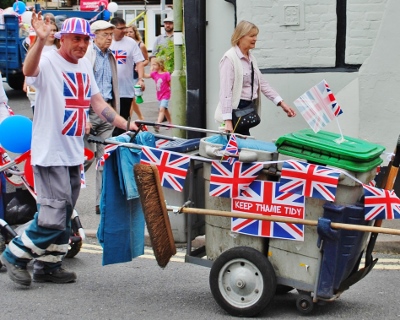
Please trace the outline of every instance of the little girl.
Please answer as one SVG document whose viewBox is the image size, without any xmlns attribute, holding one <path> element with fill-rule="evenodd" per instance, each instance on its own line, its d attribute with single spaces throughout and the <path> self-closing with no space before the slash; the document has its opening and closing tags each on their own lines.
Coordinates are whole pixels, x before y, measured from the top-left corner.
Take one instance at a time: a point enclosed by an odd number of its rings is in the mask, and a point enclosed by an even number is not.
<svg viewBox="0 0 400 320">
<path fill-rule="evenodd" d="M 164 115 L 170 125 L 171 123 L 171 117 L 170 113 L 168 109 L 168 105 L 171 95 L 171 76 L 169 72 L 165 70 L 164 61 L 161 57 L 155 57 L 151 59 L 151 73 L 143 75 L 146 78 L 152 78 L 155 82 L 156 85 L 157 99 L 160 102 L 157 123 L 161 123 L 164 119 Z M 155 126 L 154 129 L 158 134 L 159 131 L 159 126 Z"/>
</svg>

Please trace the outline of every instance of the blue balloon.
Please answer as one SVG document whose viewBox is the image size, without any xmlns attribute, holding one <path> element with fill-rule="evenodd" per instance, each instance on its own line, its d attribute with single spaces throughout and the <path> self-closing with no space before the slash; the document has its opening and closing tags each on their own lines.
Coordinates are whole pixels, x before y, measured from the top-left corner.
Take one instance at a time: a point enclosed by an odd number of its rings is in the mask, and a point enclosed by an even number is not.
<svg viewBox="0 0 400 320">
<path fill-rule="evenodd" d="M 2 121 L 0 125 L 0 143 L 4 149 L 10 152 L 17 153 L 23 153 L 29 150 L 31 146 L 32 130 L 32 121 L 27 117 L 20 115 L 15 115 L 7 118 Z"/>
<path fill-rule="evenodd" d="M 26 10 L 26 6 L 24 2 L 20 1 L 15 1 L 13 5 L 13 9 L 17 14 L 22 15 Z"/>
<path fill-rule="evenodd" d="M 107 10 L 104 10 L 103 13 L 103 20 L 109 21 L 107 20 L 109 20 L 111 16 L 111 12 Z"/>
</svg>

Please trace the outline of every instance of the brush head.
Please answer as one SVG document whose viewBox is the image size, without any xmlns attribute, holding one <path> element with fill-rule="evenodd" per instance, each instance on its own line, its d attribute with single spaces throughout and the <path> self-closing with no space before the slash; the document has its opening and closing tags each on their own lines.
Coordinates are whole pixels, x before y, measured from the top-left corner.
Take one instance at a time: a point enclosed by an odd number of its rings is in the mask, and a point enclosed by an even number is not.
<svg viewBox="0 0 400 320">
<path fill-rule="evenodd" d="M 176 254 L 176 249 L 168 214 L 159 178 L 158 168 L 154 165 L 136 164 L 134 168 L 134 173 L 146 222 L 155 257 L 159 266 L 163 268 L 167 265 L 171 257 Z"/>
</svg>

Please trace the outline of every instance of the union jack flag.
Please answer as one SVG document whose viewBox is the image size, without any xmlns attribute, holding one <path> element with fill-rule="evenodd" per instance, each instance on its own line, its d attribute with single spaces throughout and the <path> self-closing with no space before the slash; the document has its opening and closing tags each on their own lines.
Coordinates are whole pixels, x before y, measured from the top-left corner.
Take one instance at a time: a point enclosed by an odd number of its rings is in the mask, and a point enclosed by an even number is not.
<svg viewBox="0 0 400 320">
<path fill-rule="evenodd" d="M 181 192 L 183 189 L 186 176 L 189 165 L 190 160 L 190 156 L 184 156 L 181 154 L 169 151 L 156 149 L 147 147 L 143 147 L 141 154 L 141 159 L 140 163 L 149 164 L 153 164 L 157 166 L 159 173 L 161 184 L 162 186 L 176 190 Z"/>
<path fill-rule="evenodd" d="M 91 86 L 88 74 L 76 72 L 78 73 L 63 73 L 64 82 L 64 86 L 65 110 L 63 124 L 62 134 L 70 136 L 83 136 L 85 132 L 85 126 L 88 115 L 91 95 Z"/>
<path fill-rule="evenodd" d="M 119 145 L 111 144 L 107 144 L 104 149 L 104 153 L 103 155 L 98 161 L 96 165 L 96 171 L 100 166 L 104 166 L 105 161 L 109 158 L 112 153 L 119 147 Z"/>
<path fill-rule="evenodd" d="M 240 196 L 232 200 L 232 210 L 235 211 L 251 213 L 263 215 L 290 218 L 304 219 L 305 207 L 305 203 L 304 196 L 295 194 L 281 193 L 276 182 L 255 180 L 247 189 L 242 192 Z M 304 226 L 299 224 L 284 223 L 271 221 L 236 218 L 232 218 L 231 227 L 231 231 L 254 236 L 268 237 L 302 241 L 304 240 Z"/>
<path fill-rule="evenodd" d="M 323 199 L 330 201 L 334 201 L 339 177 L 339 172 L 327 167 L 291 160 L 284 162 L 281 173 L 281 177 L 279 187 L 279 191 L 284 192 L 301 194 L 307 197 L 311 197 Z"/>
<path fill-rule="evenodd" d="M 81 184 L 81 188 L 86 188 L 86 182 L 85 177 L 84 166 L 82 163 L 80 166 L 80 170 Z"/>
<path fill-rule="evenodd" d="M 324 83 L 325 88 L 326 92 L 327 92 L 331 107 L 333 112 L 336 117 L 343 113 L 343 112 L 340 106 L 337 102 L 335 97 L 330 88 L 328 84 L 325 80 L 321 81 Z M 321 85 L 320 83 L 319 85 Z"/>
<path fill-rule="evenodd" d="M 234 198 L 238 196 L 242 190 L 244 190 L 257 178 L 258 174 L 263 168 L 263 163 L 244 163 L 237 161 L 231 165 L 226 162 L 221 162 L 213 161 L 211 167 L 210 187 L 209 196 Z"/>
<path fill-rule="evenodd" d="M 113 55 L 114 55 L 117 62 L 117 64 L 126 64 L 127 56 L 127 51 L 125 50 L 112 50 Z"/>
<path fill-rule="evenodd" d="M 371 220 L 394 219 L 400 219 L 400 200 L 395 193 L 394 190 L 387 190 L 378 188 L 363 184 L 364 193 L 365 197 L 364 203 L 365 213 L 365 220 Z"/>
<path fill-rule="evenodd" d="M 325 80 L 323 80 L 293 102 L 303 117 L 315 133 L 325 126 L 337 116 L 343 113 L 332 92 L 329 86 Z"/>
<path fill-rule="evenodd" d="M 10 106 L 6 103 L 0 103 L 0 104 L 4 104 L 5 107 L 9 113 L 10 117 L 11 116 L 15 115 L 14 111 L 12 110 Z"/>
<path fill-rule="evenodd" d="M 226 154 L 227 153 L 228 153 L 232 155 L 238 155 L 239 153 L 238 145 L 236 137 L 233 133 L 232 135 L 231 133 L 230 138 L 224 150 Z M 236 158 L 230 156 L 224 155 L 222 158 L 222 160 L 228 160 L 228 163 L 232 165 L 235 162 Z"/>
</svg>

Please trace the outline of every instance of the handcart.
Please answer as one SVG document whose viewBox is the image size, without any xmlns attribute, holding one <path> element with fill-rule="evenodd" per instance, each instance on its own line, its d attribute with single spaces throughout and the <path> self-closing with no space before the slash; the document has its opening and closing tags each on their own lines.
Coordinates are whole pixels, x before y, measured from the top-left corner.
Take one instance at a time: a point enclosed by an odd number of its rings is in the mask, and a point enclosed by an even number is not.
<svg viewBox="0 0 400 320">
<path fill-rule="evenodd" d="M 322 132 L 316 135 L 308 129 L 279 138 L 276 143 L 278 147 L 276 152 L 253 151 L 259 154 L 260 161 L 296 158 L 316 163 L 338 167 L 347 175 L 341 175 L 334 202 L 311 198 L 305 200 L 306 220 L 318 221 L 317 227 L 305 226 L 303 242 L 231 234 L 231 218 L 206 216 L 205 237 L 205 248 L 192 250 L 191 241 L 188 241 L 186 261 L 197 264 L 211 267 L 210 278 L 210 288 L 217 303 L 232 316 L 253 316 L 265 309 L 276 293 L 286 293 L 296 288 L 299 294 L 296 300 L 296 307 L 303 314 L 311 313 L 315 302 L 335 300 L 352 285 L 367 275 L 378 261 L 372 258 L 372 252 L 377 233 L 348 230 L 334 230 L 330 225 L 335 223 L 352 224 L 363 226 L 368 229 L 374 222 L 364 220 L 364 209 L 362 201 L 362 187 L 348 176 L 353 176 L 360 182 L 367 184 L 376 176 L 376 168 L 382 161 L 379 155 L 384 151 L 383 147 L 347 137 L 350 143 L 341 145 L 330 143 L 337 138 L 334 134 Z M 231 200 L 211 197 L 207 197 L 205 211 L 216 209 L 231 211 Z M 271 165 L 264 168 L 261 179 L 272 180 L 279 179 L 281 165 Z M 207 150 L 215 147 L 210 139 L 205 138 L 201 140 L 200 153 L 208 158 L 213 154 Z M 210 169 L 205 168 L 205 194 L 208 194 Z M 192 239 L 190 225 L 188 225 L 188 240 Z M 398 151 L 396 160 L 398 169 L 400 159 Z M 361 260 L 364 255 L 366 263 L 361 267 Z"/>
<path fill-rule="evenodd" d="M 140 165 L 135 166 L 135 175 L 150 236 L 157 261 L 161 267 L 166 267 L 169 257 L 160 263 L 158 256 L 176 253 L 175 246 L 168 241 L 155 241 L 154 233 L 162 233 L 173 242 L 171 227 L 173 220 L 160 211 L 172 211 L 171 217 L 188 212 L 187 227 L 187 252 L 184 261 L 211 268 L 209 280 L 212 293 L 217 303 L 230 314 L 236 316 L 254 316 L 266 308 L 276 293 L 284 293 L 296 289 L 299 294 L 295 304 L 302 314 L 310 313 L 317 302 L 335 300 L 352 285 L 362 279 L 371 271 L 377 260 L 372 258 L 373 243 L 371 234 L 379 232 L 400 235 L 400 230 L 373 227 L 373 222 L 364 220 L 363 189 L 362 184 L 367 184 L 375 178 L 377 166 L 383 162 L 380 158 L 383 147 L 347 137 L 349 143 L 344 142 L 338 147 L 333 143 L 334 137 L 324 131 L 314 136 L 308 130 L 281 137 L 272 147 L 269 143 L 258 149 L 255 141 L 249 142 L 250 147 L 242 146 L 238 158 L 244 161 L 264 163 L 263 170 L 257 179 L 279 181 L 283 160 L 294 159 L 340 168 L 341 172 L 334 202 L 307 197 L 305 201 L 305 220 L 293 219 L 293 223 L 304 223 L 304 241 L 293 241 L 231 233 L 231 217 L 238 217 L 291 223 L 280 217 L 262 217 L 244 213 L 231 212 L 231 199 L 208 196 L 209 192 L 211 158 L 221 160 L 220 152 L 224 147 L 220 140 L 221 136 L 200 139 L 199 152 L 192 154 L 186 184 L 188 201 L 178 206 L 167 205 L 178 197 L 172 194 L 166 196 L 166 206 L 159 180 L 156 188 L 143 193 L 143 189 L 148 187 L 148 180 L 142 179 Z M 153 202 L 157 197 L 154 190 L 159 194 L 159 202 L 150 214 L 166 216 L 163 232 L 149 225 L 148 214 L 149 202 Z M 193 250 L 191 242 L 199 233 L 199 220 L 190 216 L 205 215 L 205 246 Z M 194 186 L 198 185 L 198 167 L 201 162 L 204 181 L 204 209 L 192 208 L 192 204 L 198 202 L 199 191 L 194 192 Z M 125 143 L 125 147 L 142 148 L 134 144 Z M 363 256 L 366 264 L 360 266 Z M 156 250 L 157 246 L 162 246 L 161 250 Z"/>
</svg>

